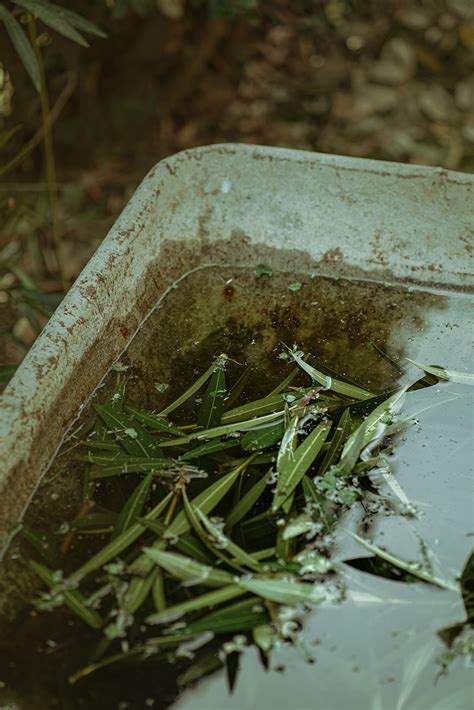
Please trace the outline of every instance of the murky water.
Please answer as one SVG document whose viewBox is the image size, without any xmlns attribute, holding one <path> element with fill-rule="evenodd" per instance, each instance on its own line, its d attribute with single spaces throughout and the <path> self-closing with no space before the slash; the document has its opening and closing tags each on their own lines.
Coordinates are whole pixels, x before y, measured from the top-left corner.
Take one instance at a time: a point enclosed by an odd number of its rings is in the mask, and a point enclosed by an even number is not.
<svg viewBox="0 0 474 710">
<path fill-rule="evenodd" d="M 34 549 L 16 538 L 0 575 L 0 706 L 39 710 L 54 708 L 174 708 L 182 710 L 237 708 L 285 708 L 333 710 L 468 708 L 470 684 L 461 662 L 454 663 L 448 675 L 434 682 L 438 669 L 434 659 L 444 648 L 435 632 L 464 619 L 464 607 L 455 581 L 472 547 L 472 487 L 470 483 L 472 407 L 464 387 L 447 383 L 408 396 L 407 409 L 427 409 L 419 415 L 419 424 L 398 438 L 394 467 L 399 485 L 416 512 L 416 516 L 386 515 L 353 506 L 342 526 L 369 534 L 374 542 L 407 559 L 416 559 L 427 548 L 435 571 L 454 586 L 451 592 L 421 584 L 409 585 L 375 576 L 344 564 L 344 560 L 365 557 L 368 553 L 340 531 L 334 552 L 349 591 L 342 605 L 319 607 L 305 622 L 305 638 L 317 663 L 308 666 L 294 648 L 284 646 L 273 654 L 271 669 L 265 673 L 252 649 L 243 655 L 242 669 L 234 695 L 229 695 L 223 673 L 216 673 L 177 697 L 175 678 L 182 668 L 157 666 L 113 667 L 71 687 L 67 677 L 90 658 L 98 637 L 63 611 L 38 616 L 28 604 L 38 584 L 24 560 Z M 229 365 L 229 381 L 238 377 L 244 363 L 252 365 L 252 375 L 242 397 L 250 400 L 265 394 L 285 375 L 284 365 L 277 357 L 283 343 L 296 344 L 315 355 L 324 363 L 376 391 L 393 385 L 400 374 L 372 347 L 373 343 L 397 358 L 403 355 L 460 370 L 472 370 L 466 340 L 470 301 L 461 294 L 428 292 L 385 285 L 286 273 L 257 277 L 252 270 L 207 268 L 189 275 L 154 310 L 122 358 L 133 376 L 126 399 L 147 408 L 162 408 L 202 372 L 217 353 L 226 352 L 235 362 Z M 27 512 L 26 524 L 56 534 L 77 513 L 81 492 L 82 466 L 73 460 L 75 439 L 68 438 Z M 67 557 L 66 567 L 72 569 L 102 541 L 76 539 Z M 112 387 L 115 375 L 111 372 L 97 392 L 94 402 L 103 399 Z M 122 492 L 111 485 L 102 494 L 120 506 Z M 160 394 L 149 384 L 155 381 L 169 383 L 169 389 Z M 192 413 L 184 407 L 180 415 L 185 422 Z M 89 411 L 81 417 L 87 423 Z"/>
</svg>

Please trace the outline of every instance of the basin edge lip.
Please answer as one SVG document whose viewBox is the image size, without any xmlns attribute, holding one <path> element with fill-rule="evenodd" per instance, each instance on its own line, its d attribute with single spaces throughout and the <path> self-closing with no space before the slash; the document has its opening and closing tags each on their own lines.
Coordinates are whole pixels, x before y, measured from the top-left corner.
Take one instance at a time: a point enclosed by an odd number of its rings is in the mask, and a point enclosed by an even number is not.
<svg viewBox="0 0 474 710">
<path fill-rule="evenodd" d="M 117 283 L 109 290 L 110 273 L 115 270 L 127 277 L 132 285 L 142 265 L 151 259 L 157 248 L 147 234 L 150 230 L 147 220 L 155 207 L 161 213 L 166 212 L 169 196 L 160 201 L 160 190 L 178 191 L 186 184 L 185 167 L 227 157 L 269 161 L 302 165 L 375 175 L 390 181 L 407 178 L 422 179 L 435 190 L 458 189 L 470 190 L 474 184 L 474 175 L 449 171 L 445 169 L 280 148 L 245 144 L 223 143 L 187 149 L 159 161 L 146 175 L 114 224 L 40 334 L 0 398 L 0 502 L 14 477 L 27 476 L 28 499 L 15 501 L 7 512 L 0 510 L 0 557 L 7 541 L 2 532 L 7 517 L 10 523 L 22 513 L 43 474 L 57 450 L 52 451 L 35 474 L 31 446 L 41 421 L 50 414 L 62 382 L 73 383 L 75 366 L 86 357 L 88 347 L 120 308 Z M 117 356 L 124 348 L 131 338 L 116 341 L 115 349 Z M 71 411 L 61 413 L 63 427 L 71 421 Z M 137 244 L 140 237 L 148 250 L 140 256 Z M 76 399 L 76 412 L 81 402 Z"/>
</svg>

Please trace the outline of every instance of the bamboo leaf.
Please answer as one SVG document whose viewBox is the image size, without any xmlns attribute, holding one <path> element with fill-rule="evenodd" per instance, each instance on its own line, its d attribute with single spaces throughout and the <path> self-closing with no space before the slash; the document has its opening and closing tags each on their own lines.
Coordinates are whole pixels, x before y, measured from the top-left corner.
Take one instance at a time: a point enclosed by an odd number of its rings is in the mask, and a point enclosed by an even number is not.
<svg viewBox="0 0 474 710">
<path fill-rule="evenodd" d="M 259 499 L 267 487 L 269 479 L 272 473 L 272 468 L 267 473 L 258 480 L 247 492 L 232 509 L 226 519 L 225 529 L 230 530 L 245 517 Z"/>
<path fill-rule="evenodd" d="M 291 349 L 285 346 L 293 359 L 301 369 L 305 371 L 311 378 L 315 382 L 319 384 L 324 388 L 354 399 L 367 399 L 374 396 L 371 392 L 352 384 L 343 381 L 325 374 L 313 367 L 304 360 L 304 354 L 296 348 Z"/>
<path fill-rule="evenodd" d="M 192 500 L 193 505 L 199 508 L 205 513 L 211 512 L 233 485 L 242 471 L 242 467 L 238 466 L 227 474 L 216 481 Z M 185 511 L 183 509 L 176 517 L 165 534 L 166 539 L 181 535 L 190 530 L 190 524 Z"/>
<path fill-rule="evenodd" d="M 154 548 L 144 548 L 143 551 L 153 562 L 163 568 L 171 575 L 184 582 L 214 587 L 226 586 L 233 582 L 233 578 L 230 573 L 202 564 L 182 555 Z"/>
<path fill-rule="evenodd" d="M 424 581 L 444 589 L 453 590 L 457 591 L 458 586 L 440 578 L 434 575 L 428 570 L 424 569 L 421 563 L 405 561 L 401 559 L 389 552 L 379 547 L 367 540 L 348 530 L 344 531 L 361 544 L 369 551 L 393 565 Z"/>
<path fill-rule="evenodd" d="M 163 416 L 153 415 L 135 407 L 130 405 L 125 405 L 124 410 L 142 424 L 165 433 L 174 434 L 180 437 L 183 433 L 180 429 L 172 424 Z"/>
<path fill-rule="evenodd" d="M 241 587 L 254 594 L 261 597 L 277 603 L 289 605 L 308 604 L 316 604 L 324 601 L 329 597 L 323 585 L 277 579 L 249 577 L 240 579 L 238 583 Z"/>
<path fill-rule="evenodd" d="M 123 607 L 131 614 L 133 614 L 140 608 L 147 598 L 154 584 L 157 574 L 156 568 L 152 568 L 144 578 L 134 576 L 130 583 L 123 602 Z"/>
<path fill-rule="evenodd" d="M 98 569 L 120 554 L 141 536 L 146 529 L 143 524 L 137 522 L 127 529 L 116 538 L 109 543 L 81 566 L 72 576 L 75 579 L 80 579 L 93 571 Z M 175 493 L 171 492 L 145 516 L 146 521 L 154 520 L 163 512 Z"/>
<path fill-rule="evenodd" d="M 211 454 L 231 448 L 235 448 L 240 442 L 237 440 L 211 440 L 191 450 L 180 456 L 180 460 L 184 461 L 193 459 Z"/>
<path fill-rule="evenodd" d="M 285 431 L 285 426 L 283 422 L 279 422 L 275 424 L 271 424 L 271 423 L 263 428 L 252 430 L 245 433 L 241 440 L 241 446 L 244 451 L 256 451 L 271 447 L 282 439 Z"/>
<path fill-rule="evenodd" d="M 351 422 L 350 409 L 346 408 L 343 413 L 335 430 L 328 449 L 322 462 L 318 470 L 318 475 L 322 476 L 336 460 L 344 444 L 350 433 L 351 427 Z"/>
<path fill-rule="evenodd" d="M 278 469 L 278 474 L 277 485 L 272 507 L 275 512 L 282 504 L 293 492 L 319 453 L 331 427 L 331 422 L 325 421 L 319 424 L 306 438 L 294 452 L 294 456 L 283 458 Z"/>
<path fill-rule="evenodd" d="M 170 607 L 158 613 L 149 616 L 146 621 L 150 624 L 166 624 L 179 618 L 185 614 L 218 605 L 247 593 L 246 591 L 237 585 L 233 584 L 211 591 Z"/>
<path fill-rule="evenodd" d="M 200 619 L 189 624 L 184 631 L 195 634 L 209 631 L 214 633 L 221 634 L 236 632 L 242 632 L 253 629 L 256 626 L 268 622 L 268 614 L 264 607 L 260 605 L 258 599 L 253 598 L 248 600 L 241 601 L 223 608 L 222 607 Z"/>
<path fill-rule="evenodd" d="M 178 538 L 174 545 L 177 550 L 187 556 L 207 564 L 212 563 L 215 559 L 210 556 L 206 548 L 195 536 L 190 533 L 185 533 Z M 143 518 L 139 518 L 139 522 L 157 534 L 161 539 L 168 528 L 164 522 L 156 520 L 152 521 Z"/>
<path fill-rule="evenodd" d="M 158 613 L 164 613 L 167 607 L 164 584 L 164 577 L 161 568 L 156 567 L 156 575 L 153 583 L 152 592 L 153 600 L 155 608 Z"/>
<path fill-rule="evenodd" d="M 214 541 L 214 545 L 220 545 L 230 555 L 241 564 L 255 571 L 260 572 L 261 570 L 259 563 L 254 558 L 254 557 L 245 551 L 224 534 L 199 508 L 190 504 L 190 507 L 211 536 Z"/>
<path fill-rule="evenodd" d="M 41 83 L 38 64 L 33 50 L 23 29 L 19 23 L 3 4 L 0 4 L 0 18 L 5 25 L 6 30 L 15 49 L 25 69 L 38 92 L 40 91 Z M 16 367 L 14 366 L 3 366 L 6 367 Z"/>
<path fill-rule="evenodd" d="M 136 488 L 130 496 L 119 515 L 115 525 L 114 531 L 112 535 L 112 540 L 117 538 L 123 532 L 131 526 L 141 514 L 147 499 L 153 477 L 153 474 L 148 474 Z"/>
<path fill-rule="evenodd" d="M 217 366 L 210 379 L 198 413 L 197 422 L 199 426 L 205 429 L 219 425 L 222 416 L 224 405 L 224 400 L 226 392 L 225 383 L 225 375 L 224 366 Z"/>
<path fill-rule="evenodd" d="M 249 402 L 246 404 L 227 411 L 223 414 L 222 419 L 223 424 L 238 422 L 278 411 L 281 411 L 282 415 L 285 407 L 285 396 L 282 394 L 277 394 Z"/>
<path fill-rule="evenodd" d="M 128 454 L 139 457 L 142 456 L 149 458 L 153 457 L 161 457 L 161 452 L 155 440 L 151 434 L 138 423 L 128 417 L 125 413 L 116 411 L 111 408 L 106 406 L 94 405 L 96 411 L 108 427 L 113 430 L 117 430 L 124 437 L 119 439 L 121 444 Z"/>
<path fill-rule="evenodd" d="M 398 412 L 402 406 L 405 398 L 406 390 L 406 386 L 392 395 L 370 413 L 358 428 L 351 434 L 343 448 L 340 460 L 336 467 L 339 474 L 345 476 L 349 475 L 356 463 L 362 451 L 374 440 L 382 436 L 387 426 L 380 421 L 388 416 Z M 382 423 L 381 431 L 377 433 L 377 424 Z"/>
<path fill-rule="evenodd" d="M 40 20 L 46 25 L 60 34 L 84 47 L 89 47 L 88 43 L 85 39 L 74 27 L 63 13 L 61 7 L 45 0 L 12 0 L 15 4 L 23 8 L 29 12 L 36 18 Z"/>
<path fill-rule="evenodd" d="M 235 567 L 238 572 L 242 572 L 243 568 L 236 562 L 231 561 L 214 543 L 207 533 L 197 513 L 198 508 L 193 507 L 189 501 L 185 491 L 183 491 L 183 499 L 184 509 L 192 527 L 202 542 L 214 557 L 214 562 L 216 562 L 216 558 L 228 565 Z"/>
<path fill-rule="evenodd" d="M 422 370 L 442 380 L 448 380 L 459 384 L 474 385 L 474 374 L 448 370 L 444 368 L 422 364 L 408 358 L 405 358 L 410 362 Z"/>
<path fill-rule="evenodd" d="M 213 363 L 182 395 L 160 412 L 160 416 L 165 416 L 176 409 L 198 392 L 198 391 L 207 381 L 212 375 L 216 367 L 216 363 Z"/>
<path fill-rule="evenodd" d="M 61 595 L 63 596 L 65 605 L 83 621 L 90 626 L 97 629 L 102 627 L 103 623 L 102 619 L 96 611 L 86 605 L 86 600 L 78 590 L 61 590 Z M 53 590 L 57 589 L 58 583 L 54 574 L 48 568 L 41 564 L 34 561 L 30 561 L 32 568 L 45 583 Z"/>
</svg>

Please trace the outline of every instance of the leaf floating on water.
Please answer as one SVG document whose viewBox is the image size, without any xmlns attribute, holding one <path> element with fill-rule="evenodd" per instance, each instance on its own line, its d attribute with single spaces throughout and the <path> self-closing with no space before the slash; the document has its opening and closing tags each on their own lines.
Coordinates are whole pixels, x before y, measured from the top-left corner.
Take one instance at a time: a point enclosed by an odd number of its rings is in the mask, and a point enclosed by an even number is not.
<svg viewBox="0 0 474 710">
<path fill-rule="evenodd" d="M 359 387 L 345 382 L 325 374 L 313 367 L 304 360 L 304 353 L 295 347 L 291 349 L 285 346 L 291 358 L 297 363 L 299 367 L 307 373 L 313 381 L 321 385 L 325 389 L 330 390 L 348 397 L 356 399 L 367 399 L 374 396 L 371 392 Z"/>
<path fill-rule="evenodd" d="M 209 608 L 223 603 L 242 595 L 246 594 L 247 591 L 235 584 L 222 587 L 211 592 L 206 593 L 168 608 L 159 613 L 153 614 L 147 618 L 147 623 L 152 624 L 166 624 L 180 618 L 187 613 Z"/>
<path fill-rule="evenodd" d="M 323 444 L 327 437 L 331 426 L 331 422 L 325 421 L 320 424 L 308 435 L 304 441 L 294 452 L 293 456 L 283 458 L 278 467 L 278 474 L 277 485 L 272 507 L 275 512 L 292 493 L 320 452 Z"/>
<path fill-rule="evenodd" d="M 205 631 L 210 631 L 217 634 L 223 634 L 250 630 L 268 621 L 268 614 L 263 605 L 259 604 L 259 600 L 254 597 L 252 599 L 241 601 L 214 611 L 199 620 L 191 622 L 184 630 L 189 633 L 201 633 Z"/>
<path fill-rule="evenodd" d="M 448 370 L 444 368 L 422 364 L 408 358 L 405 358 L 410 362 L 427 373 L 431 374 L 440 379 L 447 380 L 461 384 L 474 385 L 474 374 Z"/>
<path fill-rule="evenodd" d="M 150 414 L 134 406 L 129 405 L 125 405 L 124 408 L 126 412 L 139 422 L 154 429 L 161 431 L 165 433 L 174 434 L 180 437 L 183 433 L 180 429 L 172 424 L 164 417 Z"/>
<path fill-rule="evenodd" d="M 217 587 L 229 585 L 233 582 L 233 578 L 230 573 L 204 565 L 182 555 L 153 548 L 144 548 L 144 553 L 155 563 L 177 578 L 187 583 L 204 585 L 205 586 Z"/>
<path fill-rule="evenodd" d="M 244 451 L 256 451 L 271 447 L 272 446 L 281 440 L 285 432 L 285 427 L 283 422 L 279 422 L 275 424 L 270 423 L 268 426 L 246 432 L 241 440 L 241 446 Z"/>
<path fill-rule="evenodd" d="M 256 595 L 274 602 L 291 605 L 312 604 L 317 604 L 327 600 L 328 594 L 323 585 L 300 582 L 290 580 L 250 577 L 240 579 L 238 583 L 241 587 Z"/>
<path fill-rule="evenodd" d="M 356 540 L 368 550 L 393 565 L 426 582 L 445 589 L 457 591 L 458 586 L 446 580 L 441 579 L 433 574 L 428 570 L 424 568 L 422 564 L 417 562 L 411 562 L 403 560 L 367 540 L 348 530 L 344 531 Z"/>
<path fill-rule="evenodd" d="M 132 456 L 161 457 L 161 452 L 154 438 L 146 429 L 122 412 L 116 411 L 109 407 L 97 405 L 93 405 L 99 415 L 110 429 L 117 432 L 120 436 L 119 440 L 124 449 Z"/>
</svg>

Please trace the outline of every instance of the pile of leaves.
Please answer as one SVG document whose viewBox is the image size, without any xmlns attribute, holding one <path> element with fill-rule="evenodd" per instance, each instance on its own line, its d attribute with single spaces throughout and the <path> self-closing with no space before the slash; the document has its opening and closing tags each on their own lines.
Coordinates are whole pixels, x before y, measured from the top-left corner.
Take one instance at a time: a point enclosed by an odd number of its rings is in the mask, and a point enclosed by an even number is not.
<svg viewBox="0 0 474 710">
<path fill-rule="evenodd" d="M 265 666 L 272 647 L 282 643 L 294 643 L 309 660 L 300 638 L 306 610 L 313 605 L 343 599 L 344 586 L 330 555 L 335 527 L 342 512 L 357 501 L 375 503 L 378 482 L 397 487 L 390 466 L 390 437 L 412 420 L 399 414 L 407 391 L 433 385 L 441 379 L 470 377 L 423 365 L 424 376 L 412 385 L 381 394 L 372 392 L 331 371 L 294 347 L 279 356 L 294 365 L 285 380 L 265 397 L 238 405 L 250 371 L 246 370 L 229 390 L 226 385 L 227 356 L 222 353 L 184 393 L 157 414 L 125 403 L 126 375 L 119 371 L 115 389 L 105 405 L 94 405 L 98 417 L 80 437 L 81 454 L 77 457 L 86 467 L 82 512 L 72 523 L 65 541 L 68 545 L 72 535 L 103 535 L 104 545 L 69 576 L 33 561 L 32 566 L 49 588 L 35 604 L 42 610 L 65 605 L 88 625 L 104 632 L 93 661 L 70 678 L 72 682 L 114 662 L 183 662 L 181 680 L 184 684 L 225 664 L 231 689 L 237 674 L 241 650 L 255 643 Z M 443 587 L 427 566 L 402 560 L 348 531 L 388 569 Z M 129 496 L 121 510 L 113 512 L 94 502 L 104 484 L 113 480 L 124 484 Z M 198 402 L 195 420 L 187 425 L 173 423 L 175 409 Z M 308 386 L 291 386 L 298 375 L 308 378 Z M 157 382 L 154 387 L 163 394 L 169 386 Z"/>
</svg>

